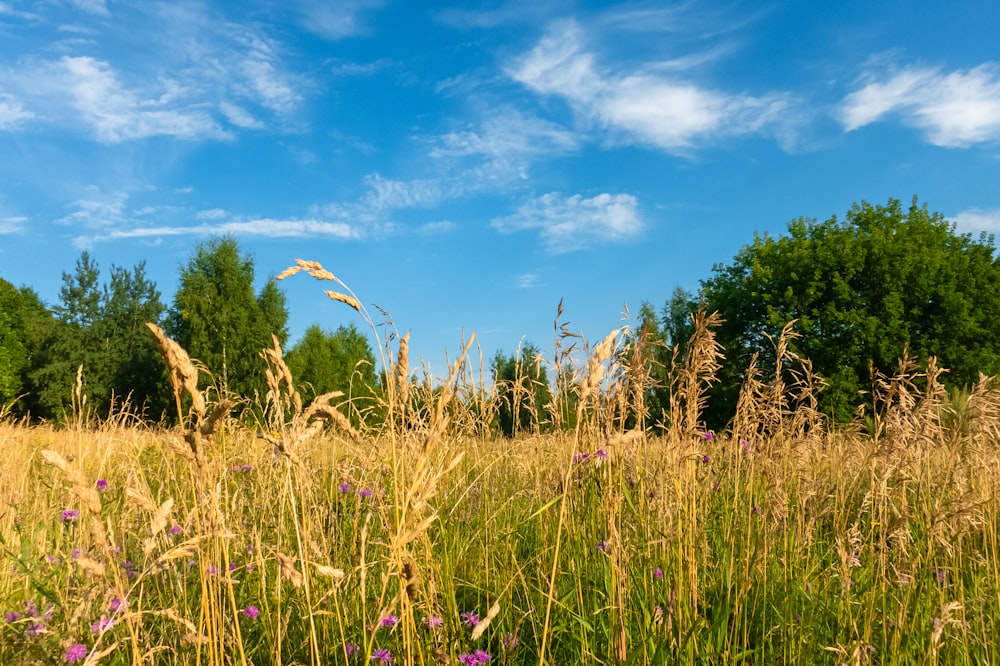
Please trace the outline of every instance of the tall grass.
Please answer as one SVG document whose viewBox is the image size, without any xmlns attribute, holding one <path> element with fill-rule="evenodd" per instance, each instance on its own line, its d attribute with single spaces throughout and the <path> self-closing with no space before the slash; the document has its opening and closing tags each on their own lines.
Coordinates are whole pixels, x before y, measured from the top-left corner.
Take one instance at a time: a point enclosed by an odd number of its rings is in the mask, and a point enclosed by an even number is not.
<svg viewBox="0 0 1000 666">
<path fill-rule="evenodd" d="M 101 423 L 80 416 L 68 430 L 0 420 L 0 663 L 177 664 L 768 664 L 980 664 L 1000 662 L 1000 395 L 987 377 L 963 395 L 946 393 L 934 361 L 921 369 L 905 358 L 894 375 L 876 377 L 871 410 L 846 427 L 828 424 L 815 408 L 822 382 L 794 352 L 791 326 L 775 342 L 778 371 L 767 378 L 752 364 L 733 421 L 725 432 L 707 432 L 699 417 L 722 357 L 713 335 L 714 317 L 699 312 L 685 358 L 674 357 L 668 414 L 646 414 L 642 397 L 651 380 L 641 335 L 623 327 L 593 345 L 559 336 L 552 364 L 558 385 L 549 414 L 553 423 L 511 439 L 490 435 L 497 393 L 466 345 L 444 378 L 413 383 L 407 359 L 408 337 L 375 328 L 386 378 L 371 404 L 330 393 L 305 406 L 277 343 L 262 352 L 270 391 L 240 419 L 230 416 L 239 399 L 204 386 L 205 373 L 159 330 L 153 330 L 170 369 L 181 426 L 155 431 L 122 419 Z M 331 297 L 371 320 L 352 291 L 315 262 L 300 262 L 298 269 L 342 285 Z"/>
</svg>

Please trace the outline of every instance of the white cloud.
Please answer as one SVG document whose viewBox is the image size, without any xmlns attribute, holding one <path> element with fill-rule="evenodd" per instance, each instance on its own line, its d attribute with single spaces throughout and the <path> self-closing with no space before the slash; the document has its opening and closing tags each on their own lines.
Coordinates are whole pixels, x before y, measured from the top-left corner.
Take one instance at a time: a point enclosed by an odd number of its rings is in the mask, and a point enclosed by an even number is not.
<svg viewBox="0 0 1000 666">
<path fill-rule="evenodd" d="M 511 107 L 504 107 L 493 112 L 483 119 L 478 128 L 451 132 L 440 137 L 431 152 L 432 157 L 480 155 L 502 159 L 523 158 L 539 156 L 553 156 L 570 152 L 579 148 L 580 142 L 576 134 L 555 123 L 526 115 Z"/>
<path fill-rule="evenodd" d="M 8 130 L 16 128 L 23 121 L 32 118 L 34 114 L 26 110 L 19 100 L 11 95 L 0 92 L 0 130 Z"/>
<path fill-rule="evenodd" d="M 68 207 L 77 209 L 56 221 L 61 224 L 81 226 L 88 229 L 96 229 L 111 228 L 127 224 L 129 220 L 126 208 L 128 195 L 124 193 L 105 195 L 94 189 L 87 198 L 74 201 Z"/>
<path fill-rule="evenodd" d="M 267 218 L 241 221 L 239 220 L 213 224 L 138 227 L 114 229 L 106 233 L 91 237 L 82 237 L 77 239 L 78 244 L 87 244 L 104 241 L 126 239 L 155 238 L 169 236 L 202 236 L 221 235 L 252 236 L 274 238 L 310 238 L 321 237 L 343 239 L 355 239 L 361 236 L 360 231 L 347 223 L 310 219 L 288 219 L 282 220 Z"/>
<path fill-rule="evenodd" d="M 956 229 L 959 233 L 969 233 L 975 236 L 982 232 L 993 234 L 1000 234 L 1000 209 L 988 210 L 984 211 L 976 208 L 972 208 L 961 212 L 951 217 L 951 221 L 955 223 Z"/>
<path fill-rule="evenodd" d="M 213 209 L 203 210 L 198 212 L 195 217 L 199 220 L 214 220 L 223 219 L 228 216 L 228 213 L 222 209 L 217 208 Z"/>
<path fill-rule="evenodd" d="M 617 133 L 629 142 L 652 145 L 671 152 L 682 152 L 699 143 L 718 137 L 756 133 L 771 129 L 782 135 L 791 103 L 787 95 L 775 94 L 759 97 L 723 93 L 671 76 L 655 64 L 636 68 L 632 71 L 601 70 L 594 54 L 583 49 L 583 32 L 575 22 L 565 21 L 555 25 L 536 47 L 507 71 L 511 77 L 539 94 L 560 96 L 567 101 L 579 118 Z"/>
<path fill-rule="evenodd" d="M 891 113 L 900 115 L 904 123 L 921 130 L 928 143 L 945 147 L 964 147 L 1000 139 L 1000 72 L 995 64 L 984 64 L 969 70 L 943 73 L 938 69 L 908 68 L 897 72 L 882 81 L 873 81 L 845 97 L 839 112 L 840 120 L 848 132 L 874 122 Z"/>
<path fill-rule="evenodd" d="M 239 127 L 251 129 L 261 129 L 265 127 L 264 123 L 255 118 L 247 110 L 240 106 L 226 101 L 220 103 L 220 110 L 231 124 Z"/>
<path fill-rule="evenodd" d="M 16 217 L 8 217 L 0 218 L 0 235 L 18 234 L 24 231 L 28 218 L 21 216 Z"/>
<path fill-rule="evenodd" d="M 109 142 L 118 142 L 155 136 L 170 136 L 183 139 L 224 138 L 229 137 L 208 114 L 197 108 L 156 108 L 172 101 L 171 85 L 156 99 L 142 98 L 137 92 L 124 87 L 109 64 L 89 57 L 64 57 L 52 66 L 53 81 L 48 84 L 54 87 L 50 92 L 67 94 L 71 104 L 96 133 L 98 139 Z"/>
<path fill-rule="evenodd" d="M 380 8 L 385 4 L 383 0 L 340 0 L 332 3 L 309 0 L 299 0 L 295 3 L 301 15 L 303 28 L 328 39 L 335 40 L 367 32 L 367 26 L 363 19 L 363 13 Z"/>
<path fill-rule="evenodd" d="M 600 243 L 625 241 L 638 235 L 643 227 L 638 212 L 638 202 L 633 195 L 604 193 L 591 198 L 583 198 L 580 194 L 565 198 L 555 193 L 549 193 L 531 201 L 520 207 L 514 215 L 494 219 L 491 224 L 494 228 L 503 233 L 532 229 L 538 229 L 543 245 L 551 252 L 560 253 L 578 250 Z"/>
<path fill-rule="evenodd" d="M 86 12 L 103 16 L 110 16 L 105 0 L 69 0 L 69 4 L 81 10 Z"/>
<path fill-rule="evenodd" d="M 517 277 L 517 286 L 522 289 L 529 289 L 535 287 L 539 277 L 533 273 L 524 273 Z"/>
</svg>

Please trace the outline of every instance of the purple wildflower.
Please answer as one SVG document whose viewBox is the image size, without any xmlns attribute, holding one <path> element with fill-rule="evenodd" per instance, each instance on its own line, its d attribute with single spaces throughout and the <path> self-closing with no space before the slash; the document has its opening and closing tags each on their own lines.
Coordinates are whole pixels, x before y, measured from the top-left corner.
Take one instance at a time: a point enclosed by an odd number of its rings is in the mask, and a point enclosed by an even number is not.
<svg viewBox="0 0 1000 666">
<path fill-rule="evenodd" d="M 94 633 L 99 633 L 111 630 L 116 624 L 113 618 L 103 617 L 99 620 L 91 625 L 91 631 Z"/>
<path fill-rule="evenodd" d="M 364 488 L 358 491 L 358 496 L 365 499 L 370 498 L 375 494 L 371 489 Z"/>
<path fill-rule="evenodd" d="M 492 660 L 492 656 L 488 653 L 482 650 L 477 650 L 472 653 L 464 653 L 459 655 L 458 660 L 464 666 L 479 666 L 483 664 L 486 664 Z"/>
<path fill-rule="evenodd" d="M 372 651 L 371 661 L 377 661 L 383 664 L 393 664 L 394 659 L 390 651 L 386 649 L 376 649 Z"/>
<path fill-rule="evenodd" d="M 608 552 L 609 548 L 609 542 L 606 540 L 600 540 L 597 544 L 597 550 L 601 552 Z"/>
<path fill-rule="evenodd" d="M 96 482 L 96 487 L 99 492 L 104 492 L 108 486 L 108 482 L 104 479 L 98 479 Z"/>
<path fill-rule="evenodd" d="M 573 461 L 574 464 L 581 464 L 587 462 L 590 458 L 590 454 L 585 452 L 574 454 Z"/>
<path fill-rule="evenodd" d="M 209 575 L 216 575 L 220 572 L 217 566 L 213 564 L 214 565 L 209 565 L 206 569 L 206 573 Z"/>
<path fill-rule="evenodd" d="M 750 453 L 750 443 L 746 440 L 741 440 L 740 445 L 744 453 Z"/>
<path fill-rule="evenodd" d="M 65 523 L 69 523 L 74 522 L 79 519 L 79 511 L 70 509 L 62 511 L 61 516 L 61 520 Z"/>
<path fill-rule="evenodd" d="M 470 611 L 460 614 L 464 624 L 468 627 L 474 628 L 480 623 L 480 619 L 476 613 Z"/>
<path fill-rule="evenodd" d="M 237 473 L 241 471 L 242 469 L 241 465 L 233 465 L 232 467 L 232 471 Z"/>
<path fill-rule="evenodd" d="M 752 511 L 753 511 L 754 515 L 760 516 L 763 512 L 762 513 L 762 508 L 758 506 L 755 506 Z"/>
<path fill-rule="evenodd" d="M 45 631 L 44 625 L 38 622 L 32 622 L 25 631 L 24 634 L 27 637 L 32 638 L 37 636 Z"/>
<path fill-rule="evenodd" d="M 345 643 L 343 647 L 345 654 L 349 657 L 357 655 L 360 651 L 360 647 L 358 645 L 351 643 Z"/>
<path fill-rule="evenodd" d="M 68 663 L 72 663 L 86 658 L 88 654 L 88 650 L 86 646 L 78 643 L 74 643 L 67 648 L 64 659 Z"/>
<path fill-rule="evenodd" d="M 182 528 L 178 525 L 174 523 L 169 530 L 169 532 L 172 536 L 176 536 L 180 534 L 182 532 Z"/>
<path fill-rule="evenodd" d="M 505 650 L 510 650 L 516 648 L 519 644 L 519 639 L 514 633 L 508 633 L 503 636 L 502 645 Z"/>
<path fill-rule="evenodd" d="M 5 619 L 7 623 L 13 623 L 21 619 L 21 614 L 17 612 L 13 611 L 6 614 Z"/>
<path fill-rule="evenodd" d="M 245 464 L 241 466 L 241 471 L 245 473 L 245 472 L 249 472 L 252 471 L 252 465 L 246 464 Z"/>
<path fill-rule="evenodd" d="M 653 574 L 654 578 L 658 580 L 662 580 L 664 576 L 664 573 L 661 567 L 656 567 L 653 572 Z"/>
<path fill-rule="evenodd" d="M 714 440 L 714 433 L 710 431 L 705 431 L 707 432 L 702 433 L 704 438 L 707 440 L 712 441 Z"/>
<path fill-rule="evenodd" d="M 251 620 L 255 620 L 259 615 L 259 609 L 255 606 L 249 605 L 240 611 L 245 617 Z"/>
<path fill-rule="evenodd" d="M 117 613 L 118 611 L 128 607 L 127 601 L 121 599 L 116 597 L 110 602 L 109 607 L 109 611 L 112 613 Z"/>
<path fill-rule="evenodd" d="M 343 482 L 339 484 L 338 489 L 341 494 L 347 494 L 350 490 L 350 484 L 347 482 Z"/>
<path fill-rule="evenodd" d="M 381 626 L 386 627 L 394 627 L 398 623 L 399 619 L 397 616 L 389 614 L 381 620 Z"/>
<path fill-rule="evenodd" d="M 422 623 L 426 628 L 431 629 L 440 628 L 443 624 L 443 618 L 440 616 L 431 616 L 429 617 L 423 617 Z"/>
<path fill-rule="evenodd" d="M 706 465 L 708 465 L 711 461 L 711 459 L 709 455 L 706 454 L 702 456 L 702 462 Z"/>
<path fill-rule="evenodd" d="M 604 449 L 597 449 L 594 454 L 595 458 L 602 461 L 608 461 L 609 457 L 608 451 Z"/>
</svg>

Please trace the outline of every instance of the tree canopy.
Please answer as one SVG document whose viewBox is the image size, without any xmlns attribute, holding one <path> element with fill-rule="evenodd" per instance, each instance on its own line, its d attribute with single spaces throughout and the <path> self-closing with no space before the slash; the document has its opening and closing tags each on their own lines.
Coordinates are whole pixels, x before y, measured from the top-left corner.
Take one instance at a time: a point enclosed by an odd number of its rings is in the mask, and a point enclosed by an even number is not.
<svg viewBox="0 0 1000 666">
<path fill-rule="evenodd" d="M 546 408 L 552 400 L 552 392 L 549 383 L 546 368 L 542 365 L 539 350 L 530 343 L 524 343 L 514 355 L 505 355 L 498 350 L 492 362 L 492 368 L 498 405 L 497 420 L 497 428 L 506 436 L 511 437 L 520 432 L 538 432 L 549 419 Z"/>
<path fill-rule="evenodd" d="M 254 291 L 254 262 L 250 256 L 242 254 L 234 237 L 216 238 L 199 244 L 189 262 L 181 269 L 179 286 L 168 322 L 168 332 L 191 356 L 204 364 L 212 374 L 217 385 L 226 392 L 248 397 L 265 393 L 264 366 L 259 355 L 262 349 L 272 346 L 272 332 L 283 346 L 287 338 L 287 312 L 284 295 L 273 280 L 269 280 L 257 295 Z"/>
<path fill-rule="evenodd" d="M 914 201 L 908 209 L 892 198 L 886 205 L 854 204 L 842 222 L 835 216 L 823 222 L 800 218 L 788 224 L 788 234 L 779 238 L 755 235 L 754 242 L 742 248 L 730 264 L 715 266 L 713 276 L 702 283 L 701 297 L 725 319 L 717 334 L 725 347 L 727 360 L 713 395 L 712 413 L 718 423 L 732 415 L 743 372 L 757 351 L 764 367 L 773 362 L 774 348 L 767 336 L 777 337 L 783 325 L 792 320 L 801 337 L 794 342 L 796 352 L 813 362 L 813 369 L 829 383 L 819 404 L 840 420 L 848 417 L 859 402 L 859 391 L 871 388 L 871 369 L 891 372 L 906 349 L 921 362 L 933 354 L 949 372 L 946 379 L 958 386 L 976 381 L 979 372 L 1000 373 L 1000 269 L 992 237 L 961 235 L 940 215 Z"/>
</svg>

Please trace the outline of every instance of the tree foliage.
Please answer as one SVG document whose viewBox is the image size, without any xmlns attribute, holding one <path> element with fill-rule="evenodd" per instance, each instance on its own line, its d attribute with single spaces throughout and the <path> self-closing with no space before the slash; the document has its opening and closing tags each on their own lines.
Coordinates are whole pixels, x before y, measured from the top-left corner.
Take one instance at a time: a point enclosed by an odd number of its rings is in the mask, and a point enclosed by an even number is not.
<svg viewBox="0 0 1000 666">
<path fill-rule="evenodd" d="M 342 391 L 348 399 L 369 398 L 373 396 L 376 383 L 375 358 L 368 340 L 353 324 L 339 326 L 334 332 L 328 333 L 315 323 L 306 330 L 301 340 L 292 347 L 286 356 L 286 361 L 296 382 L 310 394 L 319 395 L 334 391 Z M 358 404 L 359 409 L 366 407 Z"/>
<path fill-rule="evenodd" d="M 18 288 L 0 277 L 0 412 L 9 405 L 16 414 L 26 414 L 33 406 L 33 387 L 30 376 L 32 370 L 38 362 L 52 327 L 52 317 L 35 292 L 26 287 Z"/>
<path fill-rule="evenodd" d="M 545 368 L 542 364 L 539 350 L 530 343 L 525 343 L 516 354 L 507 356 L 498 350 L 491 365 L 494 376 L 495 393 L 498 405 L 497 412 L 497 427 L 502 434 L 509 437 L 521 432 L 538 432 L 549 419 L 546 408 L 552 401 L 552 393 Z"/>
<path fill-rule="evenodd" d="M 182 268 L 178 288 L 168 323 L 168 331 L 188 353 L 207 367 L 219 387 L 226 392 L 248 397 L 265 393 L 264 365 L 259 356 L 261 350 L 272 345 L 272 332 L 283 346 L 287 337 L 287 312 L 284 295 L 273 281 L 268 281 L 258 295 L 254 291 L 254 262 L 250 256 L 242 254 L 235 238 L 225 237 L 199 244 L 187 265 Z"/>
<path fill-rule="evenodd" d="M 739 251 L 732 263 L 714 267 L 714 276 L 702 283 L 702 295 L 711 310 L 718 310 L 725 321 L 717 331 L 728 358 L 713 397 L 713 414 L 717 423 L 732 415 L 743 372 L 754 353 L 759 353 L 763 368 L 773 361 L 774 348 L 768 336 L 776 337 L 785 323 L 797 319 L 795 351 L 813 362 L 813 369 L 829 382 L 821 398 L 821 407 L 839 419 L 847 418 L 859 402 L 859 391 L 871 388 L 871 369 L 891 372 L 906 349 L 921 362 L 934 354 L 949 371 L 950 382 L 961 385 L 976 381 L 979 372 L 1000 373 L 1000 270 L 992 237 L 961 235 L 941 216 L 914 201 L 906 211 L 898 200 L 890 200 L 887 205 L 855 204 L 842 222 L 835 217 L 821 223 L 800 218 L 788 224 L 788 234 L 779 238 L 760 236 Z"/>
</svg>

